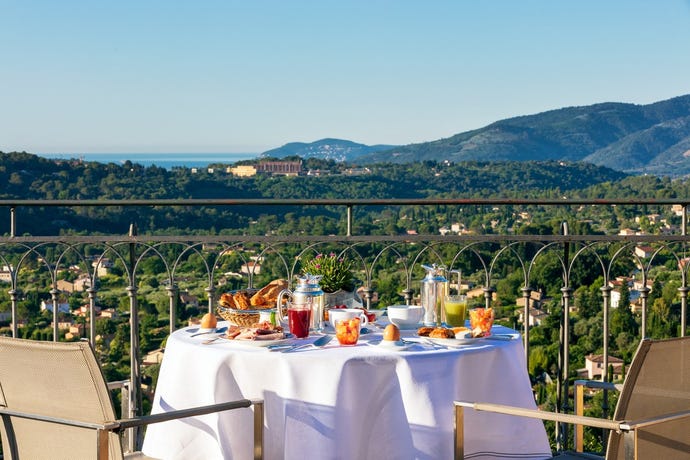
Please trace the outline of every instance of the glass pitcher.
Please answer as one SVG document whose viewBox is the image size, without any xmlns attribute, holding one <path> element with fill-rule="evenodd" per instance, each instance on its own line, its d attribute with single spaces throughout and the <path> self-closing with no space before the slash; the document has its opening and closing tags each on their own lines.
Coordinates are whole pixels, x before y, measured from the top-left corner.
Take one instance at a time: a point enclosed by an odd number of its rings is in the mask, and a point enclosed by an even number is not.
<svg viewBox="0 0 690 460">
<path fill-rule="evenodd" d="M 288 300 L 293 304 L 298 304 L 311 303 L 312 309 L 310 329 L 318 332 L 322 332 L 324 328 L 324 312 L 325 296 L 319 284 L 322 276 L 319 275 L 304 274 L 306 275 L 297 279 L 297 284 L 293 290 L 286 289 L 280 292 L 277 299 L 278 311 L 278 315 L 282 322 L 281 306 L 283 305 L 283 298 L 287 296 Z"/>
<path fill-rule="evenodd" d="M 421 265 L 428 272 L 421 283 L 421 303 L 424 308 L 424 316 L 423 321 L 425 326 L 440 326 L 444 312 L 444 300 L 448 290 L 448 282 L 444 275 L 445 267 L 432 264 L 431 266 Z"/>
</svg>

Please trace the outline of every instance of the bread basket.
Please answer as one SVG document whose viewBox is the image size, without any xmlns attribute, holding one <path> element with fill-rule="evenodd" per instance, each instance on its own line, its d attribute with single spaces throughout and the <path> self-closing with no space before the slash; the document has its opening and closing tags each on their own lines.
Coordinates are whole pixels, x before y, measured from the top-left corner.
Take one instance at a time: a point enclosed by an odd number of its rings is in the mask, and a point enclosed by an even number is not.
<svg viewBox="0 0 690 460">
<path fill-rule="evenodd" d="M 258 308 L 246 309 L 232 308 L 225 306 L 218 302 L 216 309 L 217 314 L 222 318 L 232 324 L 242 327 L 249 327 L 259 322 L 262 314 L 270 314 L 271 312 L 275 312 L 275 308 Z M 257 289 L 246 289 L 241 291 L 231 291 L 228 293 L 233 295 L 242 292 L 247 294 L 250 296 L 257 292 Z"/>
<path fill-rule="evenodd" d="M 267 314 L 265 313 L 275 312 L 275 308 L 271 309 L 251 310 L 242 310 L 229 308 L 218 305 L 217 310 L 218 315 L 232 324 L 242 327 L 248 327 L 259 322 L 262 313 Z"/>
</svg>

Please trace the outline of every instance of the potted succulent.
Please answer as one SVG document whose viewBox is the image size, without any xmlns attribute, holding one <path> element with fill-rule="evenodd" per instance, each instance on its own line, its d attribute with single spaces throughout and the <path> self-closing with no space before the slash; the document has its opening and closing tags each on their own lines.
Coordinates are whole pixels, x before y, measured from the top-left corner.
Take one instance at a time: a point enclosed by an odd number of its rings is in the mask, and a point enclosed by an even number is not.
<svg viewBox="0 0 690 460">
<path fill-rule="evenodd" d="M 352 291 L 354 287 L 354 281 L 352 273 L 352 263 L 344 258 L 338 258 L 334 252 L 327 255 L 323 254 L 318 254 L 313 258 L 305 262 L 302 267 L 302 272 L 305 274 L 317 275 L 321 276 L 320 286 L 325 293 L 332 293 L 341 290 Z"/>
<path fill-rule="evenodd" d="M 320 275 L 321 279 L 319 283 L 326 296 L 326 306 L 332 306 L 345 303 L 347 299 L 352 299 L 356 297 L 353 291 L 355 286 L 354 279 L 352 272 L 352 262 L 342 257 L 337 257 L 335 253 L 326 254 L 318 254 L 313 258 L 305 262 L 302 267 L 303 274 Z"/>
</svg>

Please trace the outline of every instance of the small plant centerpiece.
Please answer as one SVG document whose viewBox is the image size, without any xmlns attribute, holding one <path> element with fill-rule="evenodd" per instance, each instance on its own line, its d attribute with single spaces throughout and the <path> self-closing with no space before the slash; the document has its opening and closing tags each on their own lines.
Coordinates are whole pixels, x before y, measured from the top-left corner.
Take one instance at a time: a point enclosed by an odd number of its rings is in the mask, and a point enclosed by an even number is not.
<svg viewBox="0 0 690 460">
<path fill-rule="evenodd" d="M 321 279 L 319 283 L 322 289 L 326 293 L 334 293 L 341 290 L 346 291 L 354 291 L 354 281 L 352 273 L 352 262 L 342 257 L 337 257 L 335 253 L 331 253 L 327 255 L 318 254 L 313 258 L 304 263 L 302 270 L 303 274 L 320 275 Z"/>
</svg>

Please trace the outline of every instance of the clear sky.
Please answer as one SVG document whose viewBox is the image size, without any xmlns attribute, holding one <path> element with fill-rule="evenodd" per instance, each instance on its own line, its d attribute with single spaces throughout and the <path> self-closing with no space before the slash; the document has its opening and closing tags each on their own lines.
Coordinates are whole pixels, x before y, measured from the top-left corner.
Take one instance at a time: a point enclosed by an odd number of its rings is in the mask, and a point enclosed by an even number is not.
<svg viewBox="0 0 690 460">
<path fill-rule="evenodd" d="M 408 144 L 440 139 L 505 118 L 559 108 L 611 101 L 644 104 L 690 93 L 690 0 L 219 0 L 215 1 L 127 0 L 0 0 L 0 151 L 55 152 L 261 152 L 293 141 L 310 142 L 329 136 L 369 144 Z"/>
</svg>

